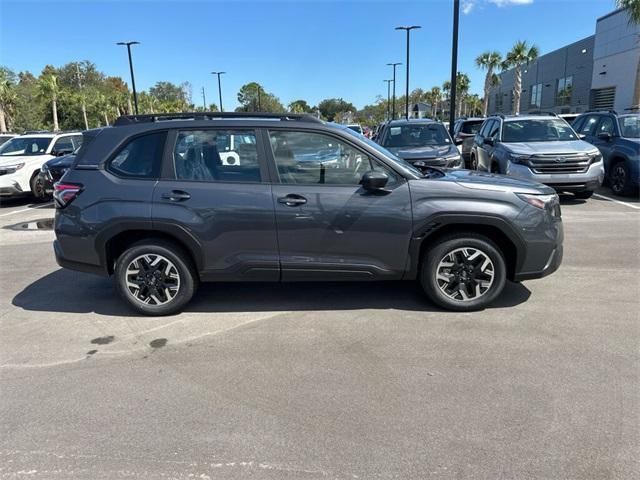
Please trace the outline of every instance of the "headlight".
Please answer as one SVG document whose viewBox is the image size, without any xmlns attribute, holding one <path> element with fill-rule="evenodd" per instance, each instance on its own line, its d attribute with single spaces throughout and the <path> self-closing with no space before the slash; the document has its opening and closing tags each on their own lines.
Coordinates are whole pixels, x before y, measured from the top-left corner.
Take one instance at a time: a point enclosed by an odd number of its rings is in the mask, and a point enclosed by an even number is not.
<svg viewBox="0 0 640 480">
<path fill-rule="evenodd" d="M 602 161 L 603 158 L 601 153 L 599 152 L 601 151 L 598 151 L 587 154 L 589 155 L 590 164 L 591 163 L 596 163 L 600 161 Z"/>
<path fill-rule="evenodd" d="M 450 168 L 453 167 L 458 167 L 462 165 L 462 159 L 461 155 L 457 154 L 453 155 L 452 155 L 442 158 L 446 162 L 446 166 Z"/>
<path fill-rule="evenodd" d="M 553 204 L 558 202 L 558 194 L 541 194 L 543 195 L 531 194 L 517 193 L 516 195 L 522 200 L 531 205 L 537 208 L 544 209 L 549 205 Z"/>
<path fill-rule="evenodd" d="M 522 164 L 526 164 L 530 156 L 526 155 L 516 154 L 511 153 L 509 154 L 508 155 L 508 160 L 512 162 L 513 163 Z"/>
<path fill-rule="evenodd" d="M 20 163 L 18 164 L 10 165 L 3 167 L 1 167 L 5 172 L 7 174 L 15 173 L 18 169 L 19 170 L 25 166 L 25 163 Z"/>
</svg>

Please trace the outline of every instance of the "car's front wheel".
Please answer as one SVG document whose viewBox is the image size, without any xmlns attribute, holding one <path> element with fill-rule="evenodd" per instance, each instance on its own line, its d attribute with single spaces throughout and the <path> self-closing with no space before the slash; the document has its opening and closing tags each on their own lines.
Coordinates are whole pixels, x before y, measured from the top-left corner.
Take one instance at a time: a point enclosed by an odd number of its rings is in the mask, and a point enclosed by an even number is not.
<svg viewBox="0 0 640 480">
<path fill-rule="evenodd" d="M 428 251 L 422 263 L 421 282 L 424 291 L 432 301 L 445 309 L 459 311 L 471 311 L 485 308 L 503 291 L 506 281 L 506 265 L 503 255 L 495 244 L 489 239 L 481 235 L 468 233 L 443 238 Z"/>
<path fill-rule="evenodd" d="M 183 250 L 169 242 L 157 240 L 150 240 L 136 243 L 127 249 L 116 261 L 115 275 L 119 292 L 126 302 L 136 310 L 146 315 L 160 316 L 173 314 L 182 310 L 192 297 L 197 287 L 197 276 L 191 261 Z"/>
<path fill-rule="evenodd" d="M 51 195 L 46 192 L 45 185 L 43 181 L 38 172 L 36 172 L 32 177 L 30 182 L 30 186 L 32 194 L 36 201 L 42 202 L 48 200 L 52 199 Z"/>
</svg>

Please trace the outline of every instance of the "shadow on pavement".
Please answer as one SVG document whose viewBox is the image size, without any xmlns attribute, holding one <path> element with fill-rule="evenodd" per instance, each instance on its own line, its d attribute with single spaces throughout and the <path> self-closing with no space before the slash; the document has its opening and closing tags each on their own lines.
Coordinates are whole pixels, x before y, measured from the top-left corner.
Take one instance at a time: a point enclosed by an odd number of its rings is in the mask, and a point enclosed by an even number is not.
<svg viewBox="0 0 640 480">
<path fill-rule="evenodd" d="M 30 208 L 53 209 L 54 205 L 52 201 L 46 202 L 34 202 L 34 199 L 30 196 L 24 196 L 26 197 L 8 198 L 0 198 L 0 209 L 19 208 L 17 207 Z"/>
<path fill-rule="evenodd" d="M 417 282 L 360 282 L 356 283 L 327 282 L 321 283 L 204 283 L 184 312 L 250 312 L 375 309 L 393 309 L 415 311 L 443 311 L 426 300 Z M 59 269 L 29 285 L 13 298 L 12 304 L 24 310 L 67 313 L 85 313 L 94 312 L 101 315 L 122 316 L 139 316 L 129 309 L 117 293 L 112 280 L 63 269 Z M 492 308 L 510 307 L 526 302 L 531 292 L 522 284 L 507 282 L 504 292 L 493 304 Z"/>
</svg>

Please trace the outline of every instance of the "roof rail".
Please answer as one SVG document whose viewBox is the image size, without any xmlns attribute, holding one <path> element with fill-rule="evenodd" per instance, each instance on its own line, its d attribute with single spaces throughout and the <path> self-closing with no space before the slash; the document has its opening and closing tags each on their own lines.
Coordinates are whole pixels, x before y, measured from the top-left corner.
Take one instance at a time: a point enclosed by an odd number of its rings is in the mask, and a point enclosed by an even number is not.
<svg viewBox="0 0 640 480">
<path fill-rule="evenodd" d="M 583 113 L 610 113 L 616 115 L 618 115 L 617 111 L 612 109 L 602 109 L 598 110 L 589 110 Z"/>
<path fill-rule="evenodd" d="M 26 131 L 22 134 L 24 135 L 37 134 L 43 134 L 48 133 L 46 134 L 51 134 L 56 133 L 49 130 L 24 130 Z"/>
<path fill-rule="evenodd" d="M 113 124 L 113 126 L 119 126 L 140 123 L 150 123 L 175 120 L 206 120 L 229 119 L 271 119 L 285 121 L 301 121 L 318 123 L 322 123 L 318 118 L 309 114 L 278 113 L 250 112 L 184 112 L 180 113 L 173 113 L 151 114 L 134 115 L 120 116 Z"/>
<path fill-rule="evenodd" d="M 486 118 L 493 117 L 498 117 L 502 119 L 504 119 L 506 118 L 505 114 L 501 113 L 495 113 L 490 115 Z"/>
</svg>

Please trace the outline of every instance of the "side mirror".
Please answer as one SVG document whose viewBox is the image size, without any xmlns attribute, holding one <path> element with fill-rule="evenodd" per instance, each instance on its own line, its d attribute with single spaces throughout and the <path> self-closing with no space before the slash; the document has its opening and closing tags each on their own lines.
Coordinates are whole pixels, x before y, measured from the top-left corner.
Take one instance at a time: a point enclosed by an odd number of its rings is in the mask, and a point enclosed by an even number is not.
<svg viewBox="0 0 640 480">
<path fill-rule="evenodd" d="M 464 140 L 464 139 L 457 137 L 454 140 L 454 144 L 458 146 L 463 144 Z"/>
<path fill-rule="evenodd" d="M 487 145 L 493 146 L 494 144 L 495 143 L 493 138 L 484 138 L 483 142 L 486 146 Z"/>
<path fill-rule="evenodd" d="M 360 183 L 364 189 L 371 192 L 380 191 L 386 191 L 384 188 L 388 182 L 389 178 L 385 173 L 381 172 L 372 171 L 368 171 L 364 173 L 364 174 Z"/>
<path fill-rule="evenodd" d="M 610 133 L 606 132 L 600 132 L 602 133 L 598 133 L 597 137 L 600 139 L 601 139 L 608 142 L 611 141 L 612 137 Z"/>
<path fill-rule="evenodd" d="M 578 138 L 581 140 L 587 139 L 585 138 L 588 137 L 584 134 L 578 134 Z"/>
</svg>

